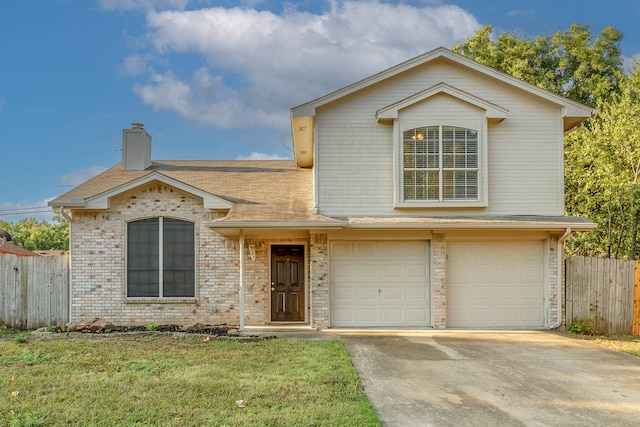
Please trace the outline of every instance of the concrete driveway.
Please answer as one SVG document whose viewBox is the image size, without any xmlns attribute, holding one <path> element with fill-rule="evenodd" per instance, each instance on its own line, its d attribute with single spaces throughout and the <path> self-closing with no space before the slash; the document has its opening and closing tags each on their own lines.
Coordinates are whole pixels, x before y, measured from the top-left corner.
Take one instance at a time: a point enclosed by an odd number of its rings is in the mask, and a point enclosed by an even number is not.
<svg viewBox="0 0 640 427">
<path fill-rule="evenodd" d="M 640 426 L 640 358 L 606 349 L 591 342 L 552 332 L 476 331 L 386 331 L 382 332 L 344 331 L 334 332 L 343 338 L 363 381 L 365 389 L 384 426 Z"/>
</svg>

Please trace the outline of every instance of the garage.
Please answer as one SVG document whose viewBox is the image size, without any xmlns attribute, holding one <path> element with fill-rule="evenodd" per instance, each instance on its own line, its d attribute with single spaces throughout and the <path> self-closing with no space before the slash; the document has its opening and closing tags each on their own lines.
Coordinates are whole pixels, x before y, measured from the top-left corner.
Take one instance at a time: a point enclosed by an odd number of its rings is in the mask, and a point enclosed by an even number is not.
<svg viewBox="0 0 640 427">
<path fill-rule="evenodd" d="M 502 242 L 447 242 L 447 327 L 482 328 L 520 328 L 543 327 L 545 323 L 545 298 L 544 241 Z"/>
<path fill-rule="evenodd" d="M 331 303 L 331 327 L 383 327 L 430 326 L 429 271 L 429 258 L 428 241 L 346 241 L 332 243 L 330 247 Z"/>
</svg>

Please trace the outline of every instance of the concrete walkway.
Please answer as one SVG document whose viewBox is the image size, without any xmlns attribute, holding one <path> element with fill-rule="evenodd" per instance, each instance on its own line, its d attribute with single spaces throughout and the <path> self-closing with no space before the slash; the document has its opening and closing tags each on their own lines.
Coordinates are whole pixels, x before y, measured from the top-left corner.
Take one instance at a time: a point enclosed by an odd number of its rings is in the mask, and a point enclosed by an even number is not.
<svg viewBox="0 0 640 427">
<path fill-rule="evenodd" d="M 330 330 L 329 335 L 337 335 L 344 340 L 364 384 L 365 389 L 384 426 L 640 426 L 640 358 L 606 349 L 594 343 L 558 333 L 539 331 L 528 332 L 498 331 L 389 331 L 375 332 Z"/>
</svg>

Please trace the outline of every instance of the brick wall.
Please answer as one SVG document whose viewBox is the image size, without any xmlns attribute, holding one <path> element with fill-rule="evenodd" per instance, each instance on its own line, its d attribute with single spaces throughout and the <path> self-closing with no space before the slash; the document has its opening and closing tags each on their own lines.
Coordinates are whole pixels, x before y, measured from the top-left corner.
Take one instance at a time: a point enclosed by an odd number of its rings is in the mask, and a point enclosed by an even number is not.
<svg viewBox="0 0 640 427">
<path fill-rule="evenodd" d="M 71 322 L 79 322 L 98 317 L 122 325 L 133 325 L 146 323 L 183 325 L 198 322 L 209 324 L 239 324 L 238 303 L 239 263 L 237 242 L 226 240 L 202 224 L 218 216 L 204 210 L 201 200 L 161 184 L 146 186 L 112 200 L 112 211 L 104 213 L 73 212 L 73 220 L 71 224 L 72 293 L 71 298 Z M 197 263 L 196 286 L 196 298 L 180 301 L 173 299 L 139 299 L 135 301 L 126 299 L 126 222 L 152 216 L 165 216 L 194 222 L 196 231 L 196 253 Z"/>
<path fill-rule="evenodd" d="M 446 280 L 446 242 L 444 233 L 434 233 L 431 240 L 432 272 L 432 278 L 433 300 L 432 304 L 433 328 L 446 328 L 447 324 Z"/>
<path fill-rule="evenodd" d="M 310 280 L 310 326 L 321 329 L 329 327 L 329 306 L 330 302 L 329 283 L 329 266 L 327 236 L 326 234 L 310 234 L 310 254 L 309 258 Z"/>
<path fill-rule="evenodd" d="M 552 234 L 549 240 L 549 264 L 548 268 L 549 274 L 549 285 L 550 289 L 549 302 L 549 320 L 551 325 L 555 324 L 563 318 L 564 302 L 564 283 L 560 280 L 558 268 L 558 257 L 563 255 L 558 252 L 558 242 L 560 235 Z M 559 308 L 558 304 L 558 297 L 560 297 L 561 305 Z"/>
</svg>

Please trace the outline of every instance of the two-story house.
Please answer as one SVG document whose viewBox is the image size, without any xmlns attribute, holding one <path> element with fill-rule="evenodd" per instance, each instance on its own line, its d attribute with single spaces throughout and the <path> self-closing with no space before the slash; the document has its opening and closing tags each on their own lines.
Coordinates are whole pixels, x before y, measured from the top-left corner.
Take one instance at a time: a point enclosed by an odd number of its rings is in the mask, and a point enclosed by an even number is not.
<svg viewBox="0 0 640 427">
<path fill-rule="evenodd" d="M 441 47 L 291 110 L 294 161 L 151 161 L 151 138 L 140 124 L 123 131 L 123 162 L 49 203 L 71 219 L 71 321 L 100 317 L 117 324 L 172 323 L 234 324 L 242 327 L 294 322 L 316 327 L 552 328 L 561 325 L 563 306 L 562 266 L 563 241 L 574 232 L 592 230 L 596 225 L 586 219 L 564 216 L 563 134 L 591 116 L 592 109 L 523 82 Z"/>
</svg>

